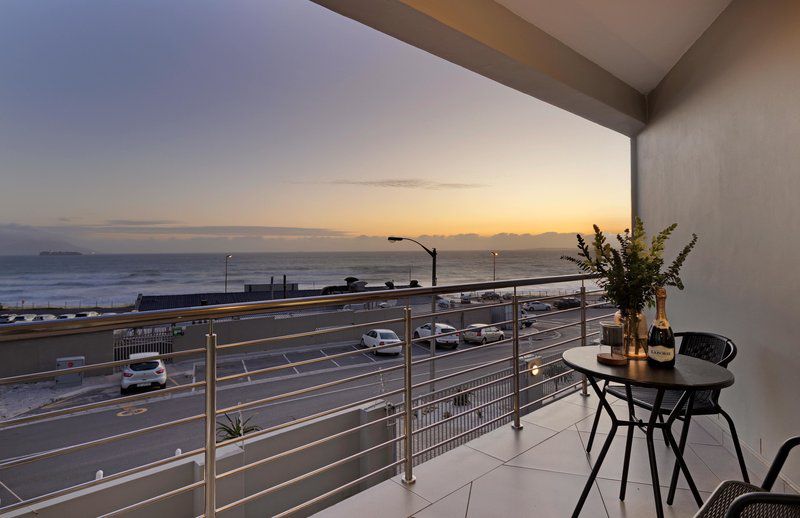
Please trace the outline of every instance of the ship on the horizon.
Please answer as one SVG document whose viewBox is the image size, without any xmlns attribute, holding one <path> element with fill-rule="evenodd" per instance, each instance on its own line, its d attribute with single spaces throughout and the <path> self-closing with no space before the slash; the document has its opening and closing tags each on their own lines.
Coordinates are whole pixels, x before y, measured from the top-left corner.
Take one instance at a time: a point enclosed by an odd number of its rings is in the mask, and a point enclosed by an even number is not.
<svg viewBox="0 0 800 518">
<path fill-rule="evenodd" d="M 41 251 L 38 256 L 71 256 L 75 255 L 79 256 L 84 254 L 76 251 Z"/>
</svg>

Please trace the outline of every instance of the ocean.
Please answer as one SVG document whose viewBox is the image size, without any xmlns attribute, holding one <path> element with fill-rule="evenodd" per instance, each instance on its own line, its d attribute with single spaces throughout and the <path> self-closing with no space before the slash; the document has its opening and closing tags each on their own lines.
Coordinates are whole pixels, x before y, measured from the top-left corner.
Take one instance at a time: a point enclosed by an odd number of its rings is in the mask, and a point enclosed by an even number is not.
<svg viewBox="0 0 800 518">
<path fill-rule="evenodd" d="M 94 254 L 79 256 L 0 256 L 0 303 L 8 307 L 31 306 L 75 307 L 90 306 L 113 307 L 132 305 L 140 293 L 150 295 L 224 291 L 225 254 Z M 319 288 L 333 284 L 342 284 L 345 277 L 352 276 L 368 282 L 369 286 L 381 285 L 390 280 L 398 284 L 407 284 L 410 279 L 416 279 L 424 286 L 430 286 L 430 257 L 423 252 L 409 251 L 387 252 L 249 253 L 234 254 L 228 265 L 228 291 L 242 291 L 245 283 L 268 283 L 272 275 L 279 284 L 285 274 L 289 283 L 299 283 L 301 288 Z M 560 259 L 563 254 L 574 254 L 574 250 L 539 249 L 535 250 L 501 251 L 496 263 L 498 280 L 547 276 L 577 273 L 575 266 Z M 440 251 L 438 259 L 438 280 L 440 285 L 492 280 L 492 258 L 488 251 Z M 558 285 L 559 289 L 566 290 L 580 286 L 574 283 Z"/>
</svg>

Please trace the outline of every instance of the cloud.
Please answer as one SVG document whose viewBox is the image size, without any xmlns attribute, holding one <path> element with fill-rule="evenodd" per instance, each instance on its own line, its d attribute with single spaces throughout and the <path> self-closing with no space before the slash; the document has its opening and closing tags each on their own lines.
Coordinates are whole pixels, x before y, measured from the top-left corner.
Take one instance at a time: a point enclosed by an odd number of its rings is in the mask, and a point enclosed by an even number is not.
<svg viewBox="0 0 800 518">
<path fill-rule="evenodd" d="M 124 219 L 112 219 L 105 222 L 106 225 L 119 226 L 141 226 L 164 225 L 168 225 L 180 223 L 179 221 L 169 220 L 146 220 Z"/>
<path fill-rule="evenodd" d="M 136 235 L 142 237 L 162 238 L 167 237 L 220 237 L 224 238 L 245 237 L 331 237 L 346 236 L 350 234 L 341 231 L 323 228 L 300 227 L 256 226 L 186 226 L 170 225 L 167 220 L 112 220 L 103 225 L 67 225 L 51 227 L 39 227 L 44 230 L 66 234 L 92 235 L 96 236 L 119 235 Z"/>
<path fill-rule="evenodd" d="M 372 187 L 387 188 L 418 189 L 432 189 L 436 190 L 457 189 L 467 189 L 484 187 L 484 184 L 475 183 L 441 182 L 419 179 L 401 179 L 356 180 L 341 179 L 331 181 L 326 183 L 341 185 L 348 185 Z"/>
</svg>

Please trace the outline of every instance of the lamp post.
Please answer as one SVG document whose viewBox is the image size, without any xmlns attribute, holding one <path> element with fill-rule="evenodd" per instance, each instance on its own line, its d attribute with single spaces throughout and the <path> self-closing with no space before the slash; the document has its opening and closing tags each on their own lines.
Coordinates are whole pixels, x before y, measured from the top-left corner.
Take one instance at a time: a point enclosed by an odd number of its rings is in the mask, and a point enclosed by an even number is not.
<svg viewBox="0 0 800 518">
<path fill-rule="evenodd" d="M 432 264 L 431 285 L 436 287 L 437 283 L 437 273 L 436 269 L 437 265 L 437 256 L 438 254 L 436 248 L 430 249 L 421 243 L 413 239 L 404 237 L 390 236 L 387 241 L 394 242 L 405 241 L 410 241 L 415 243 L 421 247 L 431 256 L 432 260 Z"/>
<path fill-rule="evenodd" d="M 231 254 L 227 254 L 225 258 L 225 282 L 224 280 L 225 288 L 225 293 L 229 292 L 228 291 L 228 264 L 229 260 L 234 256 Z"/>
<path fill-rule="evenodd" d="M 425 250 L 432 257 L 431 286 L 437 286 L 437 252 L 436 248 L 430 249 L 421 243 L 413 239 L 404 237 L 393 236 L 389 236 L 387 241 L 394 242 L 405 241 L 410 241 L 415 243 Z M 436 376 L 435 361 L 436 339 L 431 337 L 429 344 L 431 361 L 429 362 L 430 368 L 429 372 L 430 388 L 431 393 L 435 392 L 435 384 L 434 380 Z M 435 316 L 437 295 L 433 294 L 431 304 L 431 320 L 430 325 L 431 327 L 430 336 L 436 335 L 436 320 Z M 406 404 L 410 404 L 408 401 Z"/>
<path fill-rule="evenodd" d="M 493 261 L 493 281 L 496 281 L 496 259 L 499 254 L 499 251 L 493 250 L 494 251 L 490 251 Z"/>
</svg>

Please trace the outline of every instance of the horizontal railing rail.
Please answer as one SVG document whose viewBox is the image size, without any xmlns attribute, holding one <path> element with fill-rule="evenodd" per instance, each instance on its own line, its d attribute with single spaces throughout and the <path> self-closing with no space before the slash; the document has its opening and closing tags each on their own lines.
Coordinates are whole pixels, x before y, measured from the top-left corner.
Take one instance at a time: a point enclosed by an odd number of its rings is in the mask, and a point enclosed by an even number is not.
<svg viewBox="0 0 800 518">
<path fill-rule="evenodd" d="M 578 274 L 536 278 L 461 284 L 441 286 L 371 291 L 243 303 L 200 306 L 186 308 L 127 313 L 114 315 L 36 322 L 17 323 L 0 326 L 0 342 L 12 340 L 29 339 L 78 333 L 82 334 L 124 328 L 163 325 L 213 319 L 227 318 L 290 310 L 300 310 L 373 301 L 404 299 L 423 296 L 440 295 L 464 291 L 488 290 L 589 280 L 597 276 Z"/>
<path fill-rule="evenodd" d="M 162 492 L 104 513 L 103 517 L 130 514 L 179 496 L 200 491 L 205 517 L 257 502 L 268 495 L 282 491 L 381 452 L 393 451 L 393 460 L 370 472 L 274 514 L 284 517 L 308 509 L 358 486 L 401 469 L 403 482 L 414 483 L 413 466 L 509 421 L 515 429 L 523 428 L 519 416 L 553 398 L 586 385 L 569 381 L 575 372 L 570 369 L 522 382 L 525 361 L 533 356 L 578 342 L 582 345 L 600 332 L 588 332 L 587 325 L 612 315 L 587 316 L 586 310 L 605 306 L 606 302 L 587 303 L 587 296 L 601 294 L 603 290 L 587 291 L 582 285 L 594 275 L 567 275 L 550 277 L 364 292 L 125 314 L 81 319 L 0 325 L 0 343 L 103 332 L 121 329 L 184 324 L 205 325 L 205 342 L 183 351 L 156 354 L 152 358 L 199 362 L 205 378 L 156 391 L 84 403 L 0 420 L 0 431 L 89 412 L 136 406 L 158 398 L 203 397 L 205 410 L 99 437 L 94 432 L 86 440 L 0 460 L 0 470 L 9 470 L 93 448 L 113 444 L 183 425 L 203 425 L 204 445 L 163 458 L 0 507 L 0 514 L 134 476 L 191 458 L 204 457 L 201 479 L 177 488 L 163 488 Z M 394 300 L 403 317 L 369 319 L 365 321 L 218 343 L 219 320 L 236 327 L 236 317 L 303 311 L 339 305 Z M 364 447 L 276 483 L 224 503 L 218 501 L 216 484 L 298 455 L 304 455 L 348 437 L 356 437 L 378 425 L 393 431 L 388 439 Z M 401 341 L 364 349 L 356 348 L 289 360 L 239 372 L 217 371 L 221 352 L 227 358 L 241 350 L 273 355 L 274 345 L 328 337 L 382 326 L 402 326 Z M 386 414 L 280 450 L 219 471 L 216 450 L 236 444 L 244 449 L 252 442 L 377 402 L 386 406 Z M 353 390 L 351 400 L 253 430 L 240 437 L 217 438 L 216 422 L 220 416 L 246 412 L 253 417 L 271 406 Z M 517 288 L 580 281 L 580 306 L 535 313 L 521 311 L 524 302 L 562 299 L 574 295 L 520 296 Z M 0 386 L 36 382 L 66 375 L 105 371 L 131 364 L 129 359 L 1 377 Z M 219 392 L 234 394 L 243 387 L 271 380 L 268 376 L 290 371 L 300 376 L 301 368 L 310 375 L 308 383 L 290 386 L 273 393 L 253 394 L 238 401 L 234 396 L 219 402 Z M 438 310 L 435 303 L 440 295 L 510 289 L 500 302 L 476 303 Z M 459 345 L 466 332 L 485 331 L 490 328 L 506 328 L 502 338 L 438 354 L 436 345 L 441 339 L 455 336 Z M 400 346 L 401 358 L 387 363 L 339 365 L 368 352 L 379 353 Z M 415 322 L 443 323 L 457 317 L 461 323 L 445 333 L 432 326 L 430 335 L 413 337 Z M 541 328 L 523 327 L 545 317 L 574 317 L 575 321 L 554 321 Z M 538 369 L 563 368 L 560 358 L 537 363 Z M 432 311 L 413 312 L 413 307 L 423 306 L 426 296 L 433 300 Z M 315 374 L 331 363 L 340 368 L 324 378 Z M 465 319 L 488 319 L 470 328 Z M 457 399 L 463 402 L 456 411 L 449 410 Z M 562 333 L 580 326 L 575 336 Z M 474 364 L 464 363 L 477 356 L 481 359 Z M 528 394 L 545 394 L 530 401 Z M 355 373 L 345 374 L 347 368 L 358 368 Z M 437 372 L 436 365 L 448 367 Z"/>
</svg>

